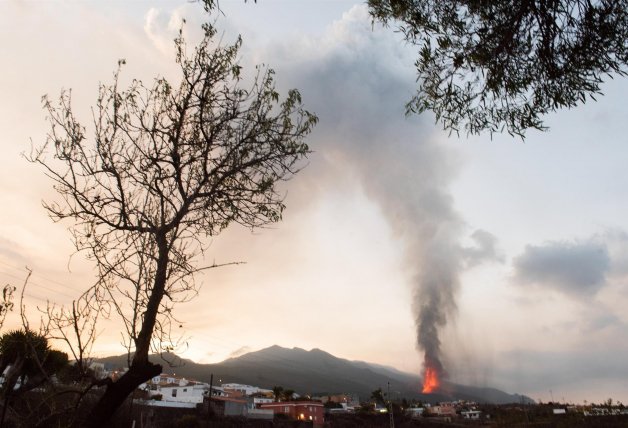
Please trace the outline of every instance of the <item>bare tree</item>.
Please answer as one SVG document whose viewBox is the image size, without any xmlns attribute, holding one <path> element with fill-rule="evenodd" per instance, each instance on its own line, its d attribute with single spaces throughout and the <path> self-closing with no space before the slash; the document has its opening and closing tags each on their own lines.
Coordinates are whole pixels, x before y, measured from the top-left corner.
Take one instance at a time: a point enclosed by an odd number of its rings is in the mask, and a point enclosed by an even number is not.
<svg viewBox="0 0 628 428">
<path fill-rule="evenodd" d="M 3 325 L 5 320 L 8 313 L 12 310 L 14 305 L 13 300 L 13 294 L 16 290 L 15 286 L 9 285 L 11 284 L 6 284 L 2 290 L 2 295 L 0 298 L 0 329 Z"/>
<path fill-rule="evenodd" d="M 93 382 L 99 379 L 92 379 L 89 367 L 92 361 L 90 354 L 97 337 L 97 324 L 102 314 L 108 318 L 111 306 L 106 300 L 98 299 L 91 288 L 71 303 L 71 307 L 67 308 L 49 301 L 43 313 L 42 319 L 45 323 L 44 329 L 46 336 L 50 339 L 58 340 L 65 344 L 73 357 L 77 380 Z"/>
<path fill-rule="evenodd" d="M 161 372 L 162 366 L 149 361 L 151 347 L 161 348 L 167 341 L 175 303 L 187 300 L 197 293 L 194 274 L 217 265 L 199 265 L 206 247 L 204 238 L 214 236 L 233 223 L 255 228 L 279 221 L 284 208 L 283 195 L 276 186 L 297 172 L 309 150 L 304 140 L 317 121 L 316 116 L 303 109 L 299 91 L 291 90 L 282 102 L 274 85 L 272 69 L 258 68 L 254 82 L 246 88 L 242 87 L 238 57 L 241 40 L 230 46 L 216 44 L 214 27 L 205 24 L 202 42 L 188 55 L 181 31 L 175 42 L 177 63 L 180 67 L 180 83 L 174 84 L 158 77 L 150 87 L 135 79 L 127 89 L 119 89 L 120 63 L 112 85 L 101 85 L 93 116 L 94 134 L 91 138 L 72 110 L 70 91 L 63 91 L 57 103 L 43 97 L 51 127 L 46 143 L 28 158 L 43 167 L 61 198 L 61 202 L 48 202 L 43 204 L 55 221 L 71 219 L 71 229 L 77 250 L 85 252 L 98 268 L 98 282 L 87 291 L 95 309 L 109 305 L 123 320 L 131 358 L 129 370 L 118 380 L 109 382 L 104 393 L 91 412 L 87 425 L 102 426 L 135 388 Z"/>
</svg>

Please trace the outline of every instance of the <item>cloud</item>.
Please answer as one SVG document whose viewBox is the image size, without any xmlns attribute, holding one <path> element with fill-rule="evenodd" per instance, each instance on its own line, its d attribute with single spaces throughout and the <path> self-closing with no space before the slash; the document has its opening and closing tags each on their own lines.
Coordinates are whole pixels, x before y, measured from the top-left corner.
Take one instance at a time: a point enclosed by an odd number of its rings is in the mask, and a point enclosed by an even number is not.
<svg viewBox="0 0 628 428">
<path fill-rule="evenodd" d="M 229 354 L 227 358 L 235 358 L 243 355 L 248 353 L 252 351 L 252 348 L 248 346 L 243 346 L 233 351 Z"/>
<path fill-rule="evenodd" d="M 470 236 L 476 245 L 472 247 L 466 247 L 462 249 L 464 258 L 468 268 L 470 268 L 487 261 L 491 261 L 504 262 L 504 256 L 497 247 L 497 238 L 491 233 L 481 229 L 478 229 Z"/>
<path fill-rule="evenodd" d="M 26 264 L 27 258 L 23 255 L 26 253 L 26 249 L 16 242 L 10 239 L 5 238 L 0 236 L 0 256 L 6 259 L 11 261 L 11 263 L 22 266 Z"/>
<path fill-rule="evenodd" d="M 608 328 L 620 326 L 624 328 L 624 324 L 621 319 L 614 314 L 609 312 L 605 312 L 593 317 L 587 321 L 587 325 L 588 329 L 587 333 L 595 333 L 601 330 Z"/>
<path fill-rule="evenodd" d="M 500 364 L 495 367 L 497 377 L 504 382 L 503 387 L 515 391 L 524 391 L 535 399 L 546 401 L 552 400 L 551 395 L 555 395 L 554 399 L 562 401 L 563 394 L 567 394 L 574 398 L 574 390 L 581 394 L 574 399 L 581 401 L 586 400 L 592 401 L 611 396 L 624 396 L 628 391 L 624 380 L 628 374 L 628 367 L 625 363 L 626 348 L 620 344 L 614 344 L 601 350 L 592 346 L 576 350 L 572 349 L 557 351 L 539 351 L 531 349 L 518 349 L 505 352 L 499 356 Z"/>
<path fill-rule="evenodd" d="M 188 5 L 181 6 L 169 11 L 164 11 L 158 8 L 152 7 L 145 13 L 143 30 L 146 35 L 153 45 L 167 57 L 171 59 L 174 55 L 174 40 L 178 35 L 179 30 L 183 29 L 185 38 L 191 45 L 201 37 L 200 25 L 204 16 L 199 5 Z"/>
<path fill-rule="evenodd" d="M 619 229 L 609 229 L 601 236 L 608 250 L 609 255 L 611 259 L 611 268 L 609 274 L 610 278 L 628 283 L 628 233 Z"/>
<path fill-rule="evenodd" d="M 583 242 L 567 242 L 563 241 L 549 242 L 539 246 L 528 245 L 522 254 L 514 259 L 515 277 L 518 283 L 525 285 L 533 285 L 544 288 L 550 288 L 573 297 L 592 297 L 607 284 L 607 276 L 611 267 L 611 261 L 606 244 L 597 240 L 591 239 Z"/>
</svg>

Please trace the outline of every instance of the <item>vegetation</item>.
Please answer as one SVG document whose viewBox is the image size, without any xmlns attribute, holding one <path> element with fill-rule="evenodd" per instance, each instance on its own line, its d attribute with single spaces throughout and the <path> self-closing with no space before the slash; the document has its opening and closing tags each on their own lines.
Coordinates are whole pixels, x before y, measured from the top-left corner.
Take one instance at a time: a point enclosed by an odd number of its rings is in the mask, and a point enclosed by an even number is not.
<svg viewBox="0 0 628 428">
<path fill-rule="evenodd" d="M 418 90 L 406 106 L 407 112 L 433 111 L 445 129 L 476 134 L 486 130 L 493 132 L 505 130 L 511 134 L 522 136 L 528 128 L 545 129 L 542 116 L 562 108 L 572 108 L 600 94 L 604 76 L 626 75 L 628 60 L 628 0 L 544 0 L 506 1 L 440 0 L 367 0 L 373 20 L 398 26 L 406 41 L 418 47 L 418 57 L 416 62 Z"/>
<path fill-rule="evenodd" d="M 304 141 L 318 119 L 303 108 L 300 94 L 294 89 L 282 100 L 274 85 L 273 70 L 258 68 L 253 84 L 243 88 L 238 57 L 241 40 L 227 47 L 215 40 L 216 29 L 205 24 L 203 40 L 189 56 L 181 32 L 175 43 L 181 81 L 172 83 L 161 77 L 148 86 L 135 79 L 125 90 L 120 83 L 121 62 L 111 85 L 101 85 L 95 107 L 92 137 L 72 110 L 71 91 L 63 91 L 57 102 L 43 97 L 51 128 L 47 140 L 29 159 L 44 169 L 62 199 L 45 205 L 54 221 L 70 220 L 74 242 L 98 267 L 98 281 L 67 308 L 48 307 L 47 316 L 54 333 L 36 334 L 27 327 L 0 336 L 0 367 L 7 370 L 1 390 L 3 421 L 11 399 L 49 382 L 54 373 L 67 385 L 78 385 L 71 393 L 76 402 L 55 402 L 58 418 L 76 410 L 93 387 L 106 386 L 84 421 L 68 416 L 64 424 L 103 426 L 138 385 L 160 373 L 163 367 L 149 360 L 149 350 L 169 350 L 177 343 L 171 334 L 175 304 L 192 298 L 197 292 L 194 274 L 220 265 L 199 265 L 206 247 L 205 238 L 215 236 L 233 223 L 256 229 L 280 220 L 285 206 L 276 185 L 297 173 L 310 149 Z M 604 75 L 626 75 L 628 28 L 628 0 L 573 0 L 506 2 L 367 0 L 373 20 L 399 27 L 408 42 L 418 46 L 418 91 L 407 105 L 407 113 L 433 110 L 446 129 L 470 133 L 506 131 L 522 137 L 528 128 L 544 129 L 543 116 L 558 109 L 573 107 L 600 93 Z M 95 339 L 96 319 L 115 313 L 124 322 L 130 369 L 118 380 L 97 380 L 87 368 L 85 356 Z M 78 364 L 69 369 L 67 354 L 49 348 L 48 337 L 65 340 Z M 0 325 L 12 307 L 13 287 L 5 286 L 0 303 Z M 294 391 L 276 387 L 275 400 L 290 399 Z M 219 6 L 216 0 L 203 1 L 208 12 Z M 382 389 L 373 392 L 374 401 L 384 403 Z M 180 423 L 196 423 L 190 417 Z"/>
<path fill-rule="evenodd" d="M 380 387 L 372 392 L 371 395 L 371 399 L 377 404 L 384 405 L 386 401 L 385 398 L 385 394 Z"/>
<path fill-rule="evenodd" d="M 14 424 L 19 421 L 28 420 L 30 415 L 15 411 L 13 404 L 16 400 L 21 400 L 24 394 L 47 383 L 52 384 L 52 376 L 60 372 L 68 367 L 68 355 L 63 352 L 50 348 L 48 341 L 44 336 L 27 329 L 8 331 L 0 336 L 0 371 L 3 375 L 2 382 L 0 386 L 0 396 L 2 408 L 0 412 L 0 426 L 4 426 L 5 420 L 9 420 Z"/>
<path fill-rule="evenodd" d="M 272 390 L 275 403 L 276 402 L 281 401 L 281 398 L 283 394 L 283 387 L 279 386 L 273 386 Z"/>
<path fill-rule="evenodd" d="M 80 309 L 67 312 L 66 323 L 56 322 L 60 329 L 78 330 L 79 321 L 93 318 L 114 311 L 124 322 L 130 358 L 130 369 L 117 381 L 108 383 L 104 393 L 87 420 L 92 426 L 102 426 L 135 388 L 162 371 L 162 367 L 149 361 L 149 350 L 172 349 L 173 306 L 196 295 L 194 274 L 219 265 L 197 266 L 197 261 L 205 249 L 204 237 L 217 235 L 233 222 L 252 228 L 280 221 L 284 207 L 283 198 L 275 186 L 278 182 L 288 179 L 299 170 L 300 162 L 310 151 L 304 141 L 317 121 L 317 117 L 303 109 L 300 94 L 293 89 L 282 102 L 274 86 L 273 71 L 260 68 L 253 84 L 246 89 L 240 86 L 241 67 L 237 63 L 241 40 L 230 46 L 216 46 L 214 27 L 205 24 L 205 37 L 189 57 L 181 33 L 175 42 L 181 80 L 176 85 L 158 77 L 150 88 L 135 79 L 127 90 L 119 87 L 119 68 L 111 85 L 102 85 L 94 112 L 94 134 L 92 139 L 72 111 L 71 91 L 63 91 L 56 105 L 46 96 L 44 101 L 51 127 L 46 143 L 33 154 L 30 160 L 42 166 L 52 181 L 63 202 L 51 202 L 44 205 L 55 221 L 69 219 L 76 248 L 95 262 L 99 275 L 97 283 L 84 293 Z"/>
</svg>

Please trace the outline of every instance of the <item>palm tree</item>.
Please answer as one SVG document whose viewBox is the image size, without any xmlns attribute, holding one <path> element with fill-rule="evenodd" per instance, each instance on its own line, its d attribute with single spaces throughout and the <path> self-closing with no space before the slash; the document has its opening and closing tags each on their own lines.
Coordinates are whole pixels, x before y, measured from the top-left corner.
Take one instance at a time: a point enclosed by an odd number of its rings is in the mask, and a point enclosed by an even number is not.
<svg viewBox="0 0 628 428">
<path fill-rule="evenodd" d="M 48 377 L 68 365 L 68 354 L 57 350 L 50 349 L 47 338 L 28 329 L 20 330 L 11 331 L 0 336 L 0 374 L 4 374 L 4 381 L 0 390 L 4 394 L 14 391 L 19 379 L 20 391 L 31 389 L 46 381 Z"/>
<path fill-rule="evenodd" d="M 0 336 L 0 374 L 5 375 L 0 389 L 0 395 L 3 399 L 3 403 L 0 418 L 0 426 L 3 426 L 10 399 L 39 386 L 50 380 L 50 376 L 68 365 L 68 355 L 61 351 L 50 349 L 47 338 L 28 329 L 11 331 Z M 19 382 L 19 387 L 15 389 Z"/>
<path fill-rule="evenodd" d="M 46 338 L 29 330 L 14 330 L 0 336 L 0 372 L 5 374 L 2 390 L 4 394 L 14 390 L 18 380 L 22 379 L 20 385 L 24 385 L 24 380 L 28 377 L 36 374 L 42 370 L 42 365 L 49 350 L 48 344 Z"/>
</svg>

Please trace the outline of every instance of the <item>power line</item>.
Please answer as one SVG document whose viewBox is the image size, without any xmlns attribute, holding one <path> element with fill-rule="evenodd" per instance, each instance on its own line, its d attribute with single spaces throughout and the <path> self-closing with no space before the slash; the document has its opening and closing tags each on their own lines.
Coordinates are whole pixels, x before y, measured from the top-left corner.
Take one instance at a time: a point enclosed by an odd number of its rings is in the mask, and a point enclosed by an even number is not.
<svg viewBox="0 0 628 428">
<path fill-rule="evenodd" d="M 28 281 L 27 285 L 27 289 L 33 286 L 40 287 L 38 288 L 44 289 L 53 293 L 62 295 L 71 299 L 74 299 L 78 296 L 66 293 L 59 290 L 48 287 L 37 282 L 32 281 Z M 24 279 L 5 271 L 0 271 L 0 274 L 20 280 L 24 281 Z M 77 291 L 79 290 L 74 290 Z"/>
</svg>

